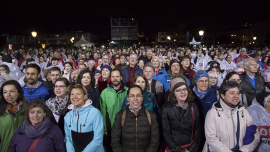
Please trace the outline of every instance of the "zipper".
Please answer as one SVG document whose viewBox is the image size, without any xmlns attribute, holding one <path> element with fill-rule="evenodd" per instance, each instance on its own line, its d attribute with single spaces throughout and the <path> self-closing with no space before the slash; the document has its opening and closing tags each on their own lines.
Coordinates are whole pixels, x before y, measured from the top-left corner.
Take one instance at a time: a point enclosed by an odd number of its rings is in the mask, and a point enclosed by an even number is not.
<svg viewBox="0 0 270 152">
<path fill-rule="evenodd" d="M 79 120 L 79 114 L 77 110 L 77 119 L 78 117 L 77 122 L 77 132 L 78 132 Z"/>
<path fill-rule="evenodd" d="M 232 109 L 231 111 L 231 116 L 233 124 L 233 133 L 234 145 L 235 147 L 235 137 L 236 139 L 235 135 L 236 131 L 235 133 L 235 125 L 234 121 L 233 116 L 234 111 Z"/>
<path fill-rule="evenodd" d="M 136 152 L 137 152 L 137 115 L 136 117 Z"/>
</svg>

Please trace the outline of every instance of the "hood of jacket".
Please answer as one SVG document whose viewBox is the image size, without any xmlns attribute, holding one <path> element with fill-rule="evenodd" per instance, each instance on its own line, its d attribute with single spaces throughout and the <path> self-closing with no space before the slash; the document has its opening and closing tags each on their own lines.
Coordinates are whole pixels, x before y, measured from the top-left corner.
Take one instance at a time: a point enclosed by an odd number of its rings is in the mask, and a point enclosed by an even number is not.
<svg viewBox="0 0 270 152">
<path fill-rule="evenodd" d="M 85 103 L 83 107 L 81 108 L 79 108 L 76 110 L 80 109 L 84 109 L 90 105 L 92 105 L 92 100 L 90 99 L 88 99 Z M 68 107 L 69 110 L 74 110 L 75 109 L 73 104 L 70 104 Z"/>
</svg>

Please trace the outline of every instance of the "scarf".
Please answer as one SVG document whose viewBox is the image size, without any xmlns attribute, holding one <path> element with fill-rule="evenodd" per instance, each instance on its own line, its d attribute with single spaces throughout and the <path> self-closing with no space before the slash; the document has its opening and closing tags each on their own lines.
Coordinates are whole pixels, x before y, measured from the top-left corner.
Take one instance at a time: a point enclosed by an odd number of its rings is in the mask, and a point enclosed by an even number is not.
<svg viewBox="0 0 270 152">
<path fill-rule="evenodd" d="M 6 109 L 6 113 L 10 114 L 11 116 L 15 117 L 15 114 L 19 112 L 19 110 L 20 112 L 22 108 L 25 101 L 23 98 L 23 101 L 19 101 L 17 104 L 17 105 L 8 104 Z"/>
<path fill-rule="evenodd" d="M 134 72 L 136 68 L 136 64 L 134 67 L 135 68 L 131 68 L 129 64 L 128 69 L 129 73 L 128 80 L 128 86 L 131 86 L 132 84 L 132 82 L 134 78 L 135 77 Z"/>
<path fill-rule="evenodd" d="M 91 84 L 90 84 L 86 86 L 85 87 L 88 92 L 91 88 Z"/>
<path fill-rule="evenodd" d="M 133 108 L 129 106 L 130 111 L 136 115 L 137 117 L 137 115 L 141 109 L 141 107 L 138 109 L 133 109 Z"/>
<path fill-rule="evenodd" d="M 60 115 L 64 115 L 66 113 L 68 105 L 69 105 L 69 96 L 68 94 L 62 99 L 58 99 L 58 97 L 57 96 L 53 98 L 49 99 L 51 100 L 46 101 L 46 104 L 48 107 L 52 112 L 53 113 L 60 116 Z"/>
<path fill-rule="evenodd" d="M 203 99 L 207 93 L 209 89 L 208 89 L 204 92 L 199 92 L 196 86 L 193 88 L 193 90 L 197 96 L 201 99 Z"/>
<path fill-rule="evenodd" d="M 157 75 L 159 71 L 159 69 L 155 69 L 155 75 Z"/>
<path fill-rule="evenodd" d="M 25 137 L 32 138 L 30 139 L 36 138 L 42 135 L 46 132 L 49 127 L 50 123 L 50 119 L 48 117 L 44 117 L 43 123 L 42 121 L 41 123 L 34 127 L 29 120 L 30 119 L 25 119 L 22 124 L 22 130 L 23 130 L 25 135 L 27 136 Z"/>
<path fill-rule="evenodd" d="M 176 106 L 179 107 L 183 108 L 182 109 L 186 110 L 188 106 L 188 103 L 186 101 L 183 106 L 180 106 L 177 102 Z"/>
<path fill-rule="evenodd" d="M 226 105 L 232 108 L 235 108 L 239 106 L 240 104 L 240 103 L 239 101 L 237 105 L 232 105 L 234 104 L 229 103 L 225 100 L 223 100 Z"/>
<path fill-rule="evenodd" d="M 195 74 L 195 72 L 193 72 L 193 70 L 189 68 L 188 68 L 185 70 L 181 65 L 181 68 L 179 68 L 183 71 L 183 75 L 187 77 L 188 79 L 192 81 Z"/>
<path fill-rule="evenodd" d="M 124 85 L 123 81 L 121 81 L 120 86 L 116 91 L 112 84 L 112 82 L 109 82 L 109 87 L 113 88 L 116 92 L 117 93 L 121 92 L 122 90 L 123 88 L 124 90 Z"/>
</svg>

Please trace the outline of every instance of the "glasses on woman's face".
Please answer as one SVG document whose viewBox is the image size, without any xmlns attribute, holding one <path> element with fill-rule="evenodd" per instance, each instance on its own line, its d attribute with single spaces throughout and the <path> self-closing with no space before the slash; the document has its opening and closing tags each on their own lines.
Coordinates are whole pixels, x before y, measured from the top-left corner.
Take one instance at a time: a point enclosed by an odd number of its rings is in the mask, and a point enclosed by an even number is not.
<svg viewBox="0 0 270 152">
<path fill-rule="evenodd" d="M 57 89 L 58 88 L 62 89 L 66 87 L 65 85 L 56 85 L 53 87 Z"/>
<path fill-rule="evenodd" d="M 205 80 L 201 80 L 197 82 L 200 84 L 206 83 L 210 82 L 207 80 L 203 81 Z"/>
<path fill-rule="evenodd" d="M 209 79 L 213 79 L 211 80 L 215 79 L 216 81 L 217 77 L 209 77 Z"/>
<path fill-rule="evenodd" d="M 139 99 L 143 97 L 143 95 L 142 95 L 129 95 L 128 97 L 132 100 L 136 99 L 134 98 Z"/>
<path fill-rule="evenodd" d="M 180 93 L 187 93 L 188 92 L 187 88 L 183 88 L 185 89 L 176 89 L 175 92 Z"/>
</svg>

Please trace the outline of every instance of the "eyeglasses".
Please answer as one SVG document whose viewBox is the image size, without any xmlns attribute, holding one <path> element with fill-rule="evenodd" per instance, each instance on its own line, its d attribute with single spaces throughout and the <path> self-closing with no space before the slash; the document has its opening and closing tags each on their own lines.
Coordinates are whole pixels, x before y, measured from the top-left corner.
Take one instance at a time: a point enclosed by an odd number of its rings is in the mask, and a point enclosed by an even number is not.
<svg viewBox="0 0 270 152">
<path fill-rule="evenodd" d="M 229 80 L 231 81 L 239 83 L 241 83 L 241 80 L 239 79 L 235 80 L 234 78 L 233 80 Z"/>
<path fill-rule="evenodd" d="M 143 97 L 142 95 L 135 95 L 137 96 L 133 95 L 129 95 L 128 97 L 132 100 L 136 98 L 137 99 L 139 99 Z"/>
<path fill-rule="evenodd" d="M 209 79 L 217 79 L 217 77 L 209 77 Z"/>
<path fill-rule="evenodd" d="M 199 84 L 208 83 L 210 81 L 206 80 L 204 81 L 202 80 L 198 81 Z"/>
<path fill-rule="evenodd" d="M 67 86 L 62 85 L 58 85 L 60 86 L 56 85 L 53 87 L 57 89 L 58 88 L 62 89 L 66 87 Z"/>
<path fill-rule="evenodd" d="M 187 88 L 183 88 L 185 89 L 180 89 L 174 90 L 178 93 L 184 93 L 188 92 Z"/>
</svg>

